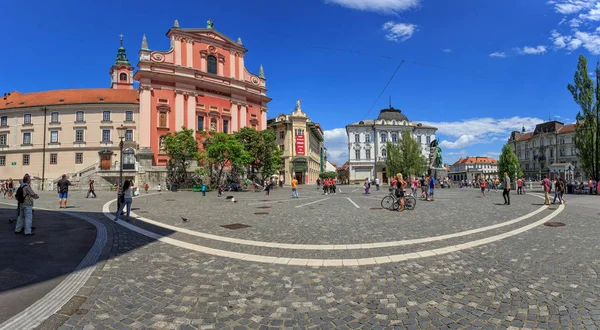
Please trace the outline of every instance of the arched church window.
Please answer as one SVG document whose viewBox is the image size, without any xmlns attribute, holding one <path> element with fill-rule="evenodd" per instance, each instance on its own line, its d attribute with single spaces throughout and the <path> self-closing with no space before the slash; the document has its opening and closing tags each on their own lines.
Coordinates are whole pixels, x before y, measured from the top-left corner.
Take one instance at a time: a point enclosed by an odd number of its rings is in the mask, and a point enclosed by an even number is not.
<svg viewBox="0 0 600 330">
<path fill-rule="evenodd" d="M 387 157 L 387 153 L 386 149 L 382 149 L 381 152 L 381 154 L 382 158 L 386 158 Z"/>
<path fill-rule="evenodd" d="M 120 73 L 119 77 L 120 81 L 127 81 L 127 74 L 125 73 Z"/>
<path fill-rule="evenodd" d="M 212 74 L 217 74 L 217 60 L 215 56 L 210 55 L 207 59 L 208 64 L 207 66 L 208 70 L 207 71 Z"/>
</svg>

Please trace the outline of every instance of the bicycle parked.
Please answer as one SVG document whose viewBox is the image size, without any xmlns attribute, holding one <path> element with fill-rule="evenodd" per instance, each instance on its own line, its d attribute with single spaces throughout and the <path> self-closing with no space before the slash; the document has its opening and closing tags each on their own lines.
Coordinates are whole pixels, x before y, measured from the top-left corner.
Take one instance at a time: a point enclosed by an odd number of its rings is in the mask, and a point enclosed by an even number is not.
<svg viewBox="0 0 600 330">
<path fill-rule="evenodd" d="M 390 210 L 398 210 L 400 206 L 400 199 L 396 195 L 396 188 L 389 188 L 390 193 L 382 199 L 381 204 L 382 208 Z M 405 209 L 412 210 L 416 207 L 416 200 L 414 196 L 410 195 L 406 195 L 403 197 L 404 201 Z"/>
</svg>

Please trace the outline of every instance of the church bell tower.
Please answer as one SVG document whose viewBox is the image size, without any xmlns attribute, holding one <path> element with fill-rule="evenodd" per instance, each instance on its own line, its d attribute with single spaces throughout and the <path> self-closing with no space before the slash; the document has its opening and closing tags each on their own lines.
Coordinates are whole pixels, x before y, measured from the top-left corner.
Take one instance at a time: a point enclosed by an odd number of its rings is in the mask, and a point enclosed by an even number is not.
<svg viewBox="0 0 600 330">
<path fill-rule="evenodd" d="M 125 49 L 123 46 L 123 36 L 121 33 L 120 38 L 120 45 L 115 63 L 111 67 L 110 71 L 111 79 L 111 89 L 133 89 L 133 68 L 127 58 Z"/>
</svg>

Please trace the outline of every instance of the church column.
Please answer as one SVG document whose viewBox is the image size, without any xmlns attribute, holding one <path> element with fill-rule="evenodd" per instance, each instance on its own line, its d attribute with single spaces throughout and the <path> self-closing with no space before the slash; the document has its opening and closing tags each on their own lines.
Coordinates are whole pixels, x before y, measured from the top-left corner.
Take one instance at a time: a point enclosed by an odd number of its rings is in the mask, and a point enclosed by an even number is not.
<svg viewBox="0 0 600 330">
<path fill-rule="evenodd" d="M 181 129 L 181 128 L 184 124 L 184 98 L 183 91 L 181 90 L 175 90 L 175 109 L 176 113 L 175 114 L 176 118 L 175 125 L 175 131 L 177 131 Z"/>
<path fill-rule="evenodd" d="M 196 127 L 197 123 L 195 111 L 196 105 L 196 99 L 197 93 L 188 93 L 187 114 L 187 121 L 186 125 L 188 129 L 192 129 L 195 131 L 193 132 L 198 131 Z"/>
<path fill-rule="evenodd" d="M 244 54 L 240 53 L 238 53 L 238 60 L 239 72 L 238 79 L 243 81 L 245 69 L 244 62 Z"/>
<path fill-rule="evenodd" d="M 267 127 L 267 112 L 266 108 L 262 108 L 261 111 L 261 115 L 260 130 L 265 130 Z"/>
<path fill-rule="evenodd" d="M 224 73 L 224 69 L 225 57 L 223 55 L 219 54 L 218 55 L 218 73 L 222 74 Z"/>
<path fill-rule="evenodd" d="M 231 78 L 235 78 L 235 52 L 231 51 L 230 52 L 230 63 L 229 61 L 230 67 L 230 74 Z"/>
<path fill-rule="evenodd" d="M 174 43 L 175 61 L 175 65 L 182 65 L 182 50 L 181 37 L 174 37 Z"/>
<path fill-rule="evenodd" d="M 186 58 L 187 64 L 186 62 L 187 67 L 192 68 L 193 66 L 193 41 L 190 39 L 186 39 Z"/>
<path fill-rule="evenodd" d="M 200 65 L 202 73 L 203 72 L 207 72 L 207 56 L 208 56 L 206 51 L 201 51 L 201 65 Z"/>
<path fill-rule="evenodd" d="M 246 117 L 247 111 L 247 105 L 243 104 L 241 104 L 240 111 L 240 129 L 248 126 L 247 123 Z"/>
<path fill-rule="evenodd" d="M 239 110 L 238 103 L 236 102 L 231 102 L 231 114 L 232 116 L 231 121 L 232 133 L 238 131 L 238 116 Z"/>
<path fill-rule="evenodd" d="M 151 118 L 152 114 L 151 103 L 151 87 L 143 84 L 140 88 L 140 94 L 139 117 L 139 139 L 140 149 L 145 148 L 150 148 Z"/>
</svg>

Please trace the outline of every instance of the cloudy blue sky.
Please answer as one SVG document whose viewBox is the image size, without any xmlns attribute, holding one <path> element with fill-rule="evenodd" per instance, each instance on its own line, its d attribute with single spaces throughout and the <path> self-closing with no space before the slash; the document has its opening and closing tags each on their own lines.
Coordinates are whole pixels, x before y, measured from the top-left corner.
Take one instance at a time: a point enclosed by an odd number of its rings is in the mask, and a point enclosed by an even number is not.
<svg viewBox="0 0 600 330">
<path fill-rule="evenodd" d="M 168 49 L 169 41 L 164 35 L 177 18 L 182 27 L 204 27 L 209 17 L 215 22 L 215 28 L 235 40 L 240 36 L 248 50 L 245 63 L 250 71 L 257 72 L 260 64 L 264 65 L 270 97 L 269 116 L 292 112 L 296 99 L 303 99 L 303 109 L 326 130 L 326 142 L 331 160 L 342 164 L 347 158 L 347 141 L 344 125 L 366 119 L 375 118 L 391 96 L 393 106 L 401 109 L 411 120 L 423 122 L 437 127 L 446 160 L 452 162 L 462 156 L 488 155 L 497 156 L 510 131 L 525 126 L 529 131 L 537 123 L 550 118 L 572 123 L 578 110 L 566 88 L 567 83 L 571 82 L 579 54 L 585 54 L 594 64 L 600 53 L 600 0 L 503 1 L 457 0 L 404 0 L 206 1 L 173 0 L 167 5 L 161 1 L 149 0 L 144 2 L 117 0 L 95 2 L 68 0 L 51 1 L 32 0 L 4 2 L 0 27 L 3 31 L 3 50 L 1 54 L 0 93 L 16 90 L 27 92 L 55 89 L 97 87 L 109 87 L 109 68 L 115 58 L 120 33 L 124 34 L 130 60 L 136 64 L 142 35 L 146 33 L 150 49 Z M 379 101 L 375 101 L 402 59 L 402 65 Z"/>
</svg>

